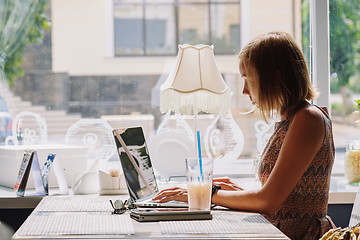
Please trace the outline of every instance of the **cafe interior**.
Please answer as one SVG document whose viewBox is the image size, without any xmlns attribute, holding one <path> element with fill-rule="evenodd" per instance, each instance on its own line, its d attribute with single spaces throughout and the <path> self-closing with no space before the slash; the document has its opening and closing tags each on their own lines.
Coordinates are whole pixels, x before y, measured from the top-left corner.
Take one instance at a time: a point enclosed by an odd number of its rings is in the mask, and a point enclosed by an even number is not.
<svg viewBox="0 0 360 240">
<path fill-rule="evenodd" d="M 211 184 L 212 179 L 228 177 L 244 189 L 255 191 L 262 188 L 258 173 L 261 155 L 280 118 L 265 119 L 243 92 L 245 81 L 239 70 L 238 52 L 254 37 L 273 31 L 288 32 L 304 53 L 310 79 L 320 94 L 312 103 L 327 108 L 332 121 L 335 155 L 331 173 L 327 213 L 337 227 L 333 237 L 341 231 L 355 237 L 359 237 L 360 197 L 357 193 L 360 179 L 360 74 L 359 70 L 360 4 L 356 1 L 322 0 L 81 0 L 0 0 L 0 239 L 257 239 L 291 239 L 260 213 L 230 209 L 211 204 L 211 196 L 219 190 Z M 167 188 L 178 187 L 188 188 L 189 205 L 185 207 L 143 207 L 139 204 L 141 199 Z M 193 210 L 195 192 L 191 201 L 189 181 L 210 183 L 203 187 L 208 197 L 205 208 Z M 190 177 L 192 169 L 190 158 L 195 158 L 199 173 Z M 322 239 L 332 239 L 329 234 Z M 208 159 L 212 166 L 208 170 Z"/>
</svg>

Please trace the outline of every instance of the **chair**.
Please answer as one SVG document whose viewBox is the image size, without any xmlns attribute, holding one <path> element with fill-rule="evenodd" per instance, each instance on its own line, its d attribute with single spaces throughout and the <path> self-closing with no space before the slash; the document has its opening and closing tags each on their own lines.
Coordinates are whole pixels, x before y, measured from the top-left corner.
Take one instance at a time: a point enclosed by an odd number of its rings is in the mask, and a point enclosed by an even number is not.
<svg viewBox="0 0 360 240">
<path fill-rule="evenodd" d="M 88 148 L 87 166 L 76 174 L 72 183 L 72 187 L 74 194 L 85 194 L 96 193 L 99 188 L 98 174 L 101 164 L 107 162 L 115 152 L 116 147 L 112 133 L 112 128 L 104 119 L 81 119 L 71 126 L 68 130 L 65 137 L 65 144 L 71 145 L 84 146 Z"/>
<path fill-rule="evenodd" d="M 15 145 L 27 145 L 42 144 L 46 144 L 48 140 L 47 131 L 47 125 L 44 119 L 41 115 L 36 113 L 27 111 L 24 111 L 17 114 L 14 119 L 12 123 L 11 129 L 12 135 L 5 138 L 5 145 L 8 145 L 11 141 Z"/>
<path fill-rule="evenodd" d="M 86 171 L 98 170 L 99 164 L 108 161 L 115 152 L 115 144 L 112 133 L 112 128 L 105 120 L 101 119 L 81 119 L 71 126 L 67 131 L 65 138 L 65 144 L 72 145 L 84 146 L 88 148 L 88 155 Z"/>
</svg>

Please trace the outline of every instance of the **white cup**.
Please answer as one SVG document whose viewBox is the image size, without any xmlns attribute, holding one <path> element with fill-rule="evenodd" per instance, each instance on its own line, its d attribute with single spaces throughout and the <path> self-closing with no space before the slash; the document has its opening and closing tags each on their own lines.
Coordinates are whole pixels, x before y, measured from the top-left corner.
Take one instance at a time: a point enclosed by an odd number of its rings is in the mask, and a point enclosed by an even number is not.
<svg viewBox="0 0 360 240">
<path fill-rule="evenodd" d="M 190 157 L 186 159 L 187 186 L 188 194 L 188 201 L 190 210 L 210 210 L 211 200 L 212 181 L 213 175 L 213 158 L 201 158 L 201 168 L 199 158 L 195 157 Z"/>
<path fill-rule="evenodd" d="M 112 188 L 113 190 L 117 190 L 120 189 L 120 177 L 118 176 L 116 177 L 112 177 Z"/>
</svg>

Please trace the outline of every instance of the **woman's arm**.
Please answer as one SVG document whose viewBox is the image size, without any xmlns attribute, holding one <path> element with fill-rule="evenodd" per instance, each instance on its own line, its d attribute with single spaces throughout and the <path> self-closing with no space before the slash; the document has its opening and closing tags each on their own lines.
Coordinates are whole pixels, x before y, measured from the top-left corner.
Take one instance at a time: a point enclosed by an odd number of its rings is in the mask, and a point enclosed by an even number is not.
<svg viewBox="0 0 360 240">
<path fill-rule="evenodd" d="M 324 122 L 322 117 L 322 113 L 317 109 L 311 107 L 300 110 L 295 116 L 290 126 L 282 146 L 276 163 L 267 181 L 261 189 L 252 191 L 227 191 L 219 190 L 213 197 L 212 202 L 219 205 L 235 209 L 254 211 L 258 212 L 271 214 L 278 210 L 281 205 L 292 191 L 306 170 L 323 143 L 325 132 Z"/>
</svg>

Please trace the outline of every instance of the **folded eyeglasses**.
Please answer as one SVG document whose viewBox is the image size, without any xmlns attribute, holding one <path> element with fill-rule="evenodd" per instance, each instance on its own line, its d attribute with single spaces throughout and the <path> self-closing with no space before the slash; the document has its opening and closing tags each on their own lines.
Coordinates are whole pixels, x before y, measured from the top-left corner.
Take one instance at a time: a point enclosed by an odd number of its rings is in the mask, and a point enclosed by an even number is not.
<svg viewBox="0 0 360 240">
<path fill-rule="evenodd" d="M 126 210 L 134 209 L 136 208 L 135 201 L 134 202 L 133 198 L 129 198 L 123 202 L 122 200 L 115 200 L 114 203 L 110 199 L 110 203 L 112 207 L 115 210 L 111 213 L 114 214 L 122 214 L 126 212 Z"/>
</svg>

